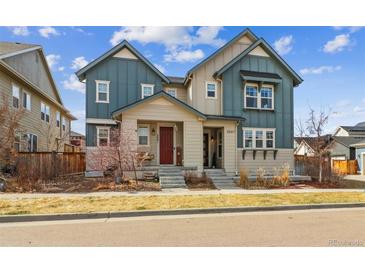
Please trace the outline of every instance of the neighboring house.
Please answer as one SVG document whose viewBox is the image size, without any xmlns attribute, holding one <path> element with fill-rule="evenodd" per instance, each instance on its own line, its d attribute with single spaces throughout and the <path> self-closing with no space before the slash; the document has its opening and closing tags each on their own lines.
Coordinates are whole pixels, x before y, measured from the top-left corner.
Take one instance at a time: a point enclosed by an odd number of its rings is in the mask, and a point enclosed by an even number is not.
<svg viewBox="0 0 365 274">
<path fill-rule="evenodd" d="M 85 151 L 85 136 L 82 134 L 72 131 L 71 130 L 70 137 L 70 141 L 71 145 L 75 146 L 75 147 L 79 148 L 80 151 Z"/>
<path fill-rule="evenodd" d="M 318 141 L 318 137 L 295 137 L 294 139 L 296 144 L 297 143 L 298 144 L 294 150 L 294 155 L 311 157 L 315 156 L 315 154 L 316 148 L 319 144 L 321 148 L 325 148 L 329 143 L 331 138 L 331 135 L 327 135 L 320 137 Z"/>
<path fill-rule="evenodd" d="M 4 42 L 0 42 L 0 104 L 8 103 L 12 110 L 24 110 L 24 114 L 20 122 L 20 126 L 16 133 L 16 141 L 14 145 L 17 150 L 22 151 L 52 151 L 54 150 L 63 151 L 64 145 L 69 143 L 69 136 L 71 120 L 76 120 L 64 106 L 52 76 L 41 46 L 17 43 Z M 0 130 L 0 139 L 3 133 L 6 130 Z"/>
<path fill-rule="evenodd" d="M 187 168 L 191 167 L 201 171 L 206 168 L 221 168 L 232 175 L 242 167 L 254 172 L 259 166 L 269 171 L 286 163 L 293 169 L 293 91 L 303 80 L 271 47 L 263 38 L 258 38 L 250 30 L 246 29 L 218 50 L 188 71 L 184 77 L 168 77 L 162 73 L 127 41 L 123 41 L 80 70 L 76 74 L 81 81 L 86 81 L 86 143 L 87 161 L 90 161 L 90 153 L 98 147 L 110 145 L 110 128 L 115 126 L 119 121 L 123 133 L 133 137 L 135 141 L 133 149 L 146 152 L 152 155 L 149 165 L 181 165 Z"/>
<path fill-rule="evenodd" d="M 361 137 L 365 138 L 365 122 L 361 122 L 363 123 L 359 123 L 354 126 L 340 126 L 338 127 L 333 135 L 334 136 L 347 137 L 351 136 L 352 137 Z"/>
<path fill-rule="evenodd" d="M 362 140 L 362 141 L 352 144 L 351 147 L 355 149 L 355 156 L 358 163 L 358 169 L 360 174 L 365 175 L 365 139 Z"/>
</svg>

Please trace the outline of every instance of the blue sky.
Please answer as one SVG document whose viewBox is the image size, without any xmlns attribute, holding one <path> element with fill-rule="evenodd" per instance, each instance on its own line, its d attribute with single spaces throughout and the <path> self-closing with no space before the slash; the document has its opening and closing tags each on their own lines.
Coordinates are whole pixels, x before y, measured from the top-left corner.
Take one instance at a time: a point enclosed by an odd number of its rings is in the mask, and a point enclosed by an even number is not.
<svg viewBox="0 0 365 274">
<path fill-rule="evenodd" d="M 38 44 L 42 44 L 65 105 L 80 120 L 72 124 L 75 131 L 84 132 L 84 113 L 85 99 L 83 84 L 78 82 L 74 75 L 77 70 L 102 54 L 125 37 L 143 54 L 154 64 L 167 75 L 174 76 L 184 76 L 187 70 L 212 53 L 220 46 L 242 31 L 246 27 L 63 27 L 0 27 L 0 41 L 13 41 Z M 295 91 L 294 97 L 295 103 L 295 118 L 306 120 L 309 105 L 317 110 L 322 109 L 333 111 L 326 131 L 331 132 L 339 125 L 352 125 L 365 120 L 365 86 L 362 81 L 365 77 L 365 28 L 355 27 L 250 27 L 255 34 L 269 42 L 302 77 L 305 81 Z"/>
</svg>

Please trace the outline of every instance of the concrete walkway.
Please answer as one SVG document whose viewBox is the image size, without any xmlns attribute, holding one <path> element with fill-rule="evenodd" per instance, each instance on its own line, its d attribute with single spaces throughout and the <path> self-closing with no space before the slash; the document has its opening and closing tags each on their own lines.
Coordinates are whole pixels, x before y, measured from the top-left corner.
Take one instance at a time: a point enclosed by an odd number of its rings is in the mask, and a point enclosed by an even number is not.
<svg viewBox="0 0 365 274">
<path fill-rule="evenodd" d="M 317 193 L 340 192 L 365 192 L 365 189 L 283 189 L 257 190 L 235 189 L 209 190 L 191 190 L 184 188 L 176 188 L 172 189 L 165 189 L 161 191 L 139 192 L 103 192 L 81 193 L 0 193 L 0 199 L 10 199 L 33 198 L 39 198 L 58 197 L 62 198 L 75 197 L 103 197 L 126 196 L 149 196 L 154 195 L 158 196 L 173 195 L 210 195 L 233 194 L 265 194 L 288 193 Z"/>
<path fill-rule="evenodd" d="M 360 181 L 365 182 L 365 175 L 347 175 L 343 178 L 346 180 L 356 181 Z"/>
</svg>

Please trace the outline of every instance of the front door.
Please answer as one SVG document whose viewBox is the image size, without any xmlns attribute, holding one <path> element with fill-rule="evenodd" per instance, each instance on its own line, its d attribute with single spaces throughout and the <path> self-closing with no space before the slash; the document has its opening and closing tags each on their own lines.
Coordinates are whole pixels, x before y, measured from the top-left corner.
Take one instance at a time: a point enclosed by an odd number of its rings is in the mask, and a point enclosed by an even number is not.
<svg viewBox="0 0 365 274">
<path fill-rule="evenodd" d="M 173 164 L 173 127 L 160 127 L 160 164 Z"/>
<path fill-rule="evenodd" d="M 209 165 L 209 137 L 208 133 L 204 133 L 203 136 L 203 153 L 204 167 L 208 167 Z"/>
</svg>

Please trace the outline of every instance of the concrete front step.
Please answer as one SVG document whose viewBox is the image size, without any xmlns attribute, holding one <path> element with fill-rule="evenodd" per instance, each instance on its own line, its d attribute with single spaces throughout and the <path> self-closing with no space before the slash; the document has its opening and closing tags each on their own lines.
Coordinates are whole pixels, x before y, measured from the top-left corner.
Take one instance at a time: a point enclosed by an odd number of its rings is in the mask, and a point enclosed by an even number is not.
<svg viewBox="0 0 365 274">
<path fill-rule="evenodd" d="M 181 167 L 171 166 L 164 166 L 159 168 L 159 176 L 161 187 L 162 188 L 185 188 L 186 186 L 183 174 L 182 173 L 182 169 Z"/>
</svg>

